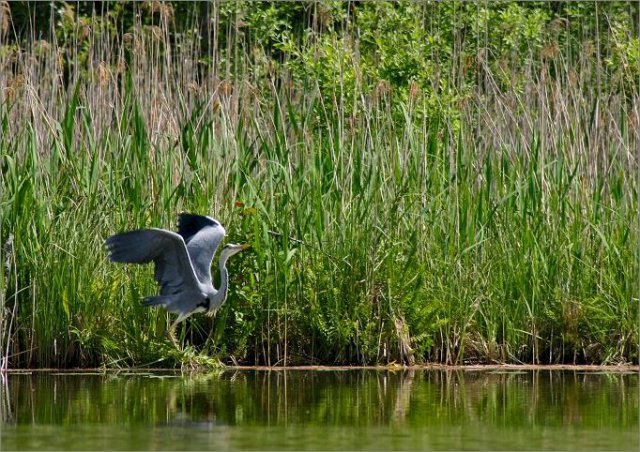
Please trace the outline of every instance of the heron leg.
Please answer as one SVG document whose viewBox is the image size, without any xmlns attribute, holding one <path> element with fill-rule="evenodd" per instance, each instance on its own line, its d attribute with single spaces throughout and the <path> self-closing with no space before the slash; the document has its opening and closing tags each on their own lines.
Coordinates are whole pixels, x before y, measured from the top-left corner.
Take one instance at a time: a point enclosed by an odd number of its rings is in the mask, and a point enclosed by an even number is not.
<svg viewBox="0 0 640 452">
<path fill-rule="evenodd" d="M 167 332 L 167 335 L 176 349 L 180 349 L 180 347 L 177 340 L 175 336 L 175 332 L 177 325 L 185 319 L 185 318 L 189 316 L 182 313 L 180 314 L 179 314 L 175 321 L 171 324 Z"/>
<path fill-rule="evenodd" d="M 178 349 L 180 348 L 176 338 L 175 335 L 176 322 L 173 322 L 167 331 L 167 336 L 171 341 L 175 348 Z"/>
</svg>

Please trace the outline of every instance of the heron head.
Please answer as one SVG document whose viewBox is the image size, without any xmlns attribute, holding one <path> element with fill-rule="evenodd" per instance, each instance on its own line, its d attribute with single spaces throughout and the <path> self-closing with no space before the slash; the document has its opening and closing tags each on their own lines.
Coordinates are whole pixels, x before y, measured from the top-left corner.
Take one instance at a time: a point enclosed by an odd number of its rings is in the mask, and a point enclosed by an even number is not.
<svg viewBox="0 0 640 452">
<path fill-rule="evenodd" d="M 250 247 L 250 245 L 248 244 L 227 244 L 222 248 L 221 255 L 221 259 L 224 255 L 226 259 L 227 258 L 236 254 Z"/>
</svg>

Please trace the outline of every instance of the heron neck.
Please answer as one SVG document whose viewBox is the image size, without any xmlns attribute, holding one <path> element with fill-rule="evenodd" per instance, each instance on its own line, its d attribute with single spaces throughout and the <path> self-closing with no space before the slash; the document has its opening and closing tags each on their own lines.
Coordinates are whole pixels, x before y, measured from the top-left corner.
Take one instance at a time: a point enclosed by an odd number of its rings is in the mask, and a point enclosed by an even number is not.
<svg viewBox="0 0 640 452">
<path fill-rule="evenodd" d="M 220 286 L 217 293 L 219 301 L 218 306 L 224 303 L 226 299 L 228 290 L 228 271 L 226 267 L 226 263 L 229 256 L 221 255 L 219 263 L 220 279 Z"/>
</svg>

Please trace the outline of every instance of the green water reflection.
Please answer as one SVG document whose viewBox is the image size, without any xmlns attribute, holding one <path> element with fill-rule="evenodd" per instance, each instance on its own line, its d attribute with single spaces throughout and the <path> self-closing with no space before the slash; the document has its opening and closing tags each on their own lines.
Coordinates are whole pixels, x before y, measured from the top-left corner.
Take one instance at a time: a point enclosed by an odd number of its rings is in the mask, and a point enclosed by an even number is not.
<svg viewBox="0 0 640 452">
<path fill-rule="evenodd" d="M 639 380 L 637 374 L 542 371 L 513 372 L 411 371 L 352 371 L 228 371 L 205 375 L 155 374 L 129 374 L 83 375 L 58 374 L 8 375 L 1 389 L 0 405 L 2 450 L 31 449 L 122 450 L 143 449 L 186 450 L 219 449 L 305 449 L 309 450 L 402 449 L 494 450 L 499 449 L 542 450 L 639 450 Z"/>
</svg>

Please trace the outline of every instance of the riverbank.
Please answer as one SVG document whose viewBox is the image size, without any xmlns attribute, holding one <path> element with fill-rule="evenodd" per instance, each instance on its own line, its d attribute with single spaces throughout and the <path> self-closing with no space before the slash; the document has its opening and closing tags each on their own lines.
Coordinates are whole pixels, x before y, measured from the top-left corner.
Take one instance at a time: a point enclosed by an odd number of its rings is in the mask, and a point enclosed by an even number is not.
<svg viewBox="0 0 640 452">
<path fill-rule="evenodd" d="M 510 365 L 506 364 L 478 365 L 453 365 L 429 364 L 417 366 L 396 365 L 380 366 L 296 366 L 284 367 L 278 366 L 274 367 L 258 366 L 223 366 L 213 369 L 191 369 L 184 371 L 173 368 L 131 368 L 113 369 L 97 368 L 75 369 L 38 368 L 34 369 L 8 369 L 3 373 L 11 374 L 49 373 L 67 375 L 85 375 L 90 374 L 95 375 L 112 374 L 110 373 L 131 375 L 142 374 L 165 373 L 206 373 L 211 371 L 222 372 L 245 371 L 272 371 L 276 372 L 297 371 L 334 371 L 338 372 L 345 371 L 431 371 L 495 372 L 542 371 L 559 371 L 621 373 L 640 373 L 640 365 Z"/>
</svg>

